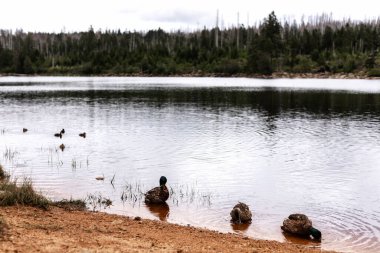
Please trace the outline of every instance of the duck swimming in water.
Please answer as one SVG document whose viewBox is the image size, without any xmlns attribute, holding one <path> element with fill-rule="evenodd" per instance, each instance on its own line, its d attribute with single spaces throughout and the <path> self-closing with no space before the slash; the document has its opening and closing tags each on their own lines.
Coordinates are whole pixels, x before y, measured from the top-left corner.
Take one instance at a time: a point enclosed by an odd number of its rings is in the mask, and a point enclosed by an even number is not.
<svg viewBox="0 0 380 253">
<path fill-rule="evenodd" d="M 159 181 L 160 185 L 159 187 L 156 187 L 148 191 L 145 195 L 145 203 L 148 204 L 165 204 L 166 201 L 169 197 L 169 192 L 167 187 L 166 186 L 167 179 L 165 176 L 161 176 Z"/>
<path fill-rule="evenodd" d="M 86 132 L 82 132 L 84 133 L 80 133 L 79 136 L 85 138 L 86 138 Z"/>
<path fill-rule="evenodd" d="M 252 219 L 252 214 L 250 210 L 249 209 L 248 205 L 244 204 L 246 203 L 239 202 L 239 203 L 235 205 L 230 213 L 231 217 L 231 221 L 234 223 L 250 223 Z"/>
<path fill-rule="evenodd" d="M 320 241 L 322 235 L 320 231 L 312 226 L 312 222 L 311 221 L 306 215 L 302 214 L 290 214 L 288 218 L 284 220 L 283 225 L 281 228 L 285 232 L 300 236 L 307 237 L 312 236 L 314 240 Z"/>
<path fill-rule="evenodd" d="M 62 138 L 62 133 L 61 132 L 59 133 L 55 133 L 54 136 L 57 137 Z"/>
</svg>

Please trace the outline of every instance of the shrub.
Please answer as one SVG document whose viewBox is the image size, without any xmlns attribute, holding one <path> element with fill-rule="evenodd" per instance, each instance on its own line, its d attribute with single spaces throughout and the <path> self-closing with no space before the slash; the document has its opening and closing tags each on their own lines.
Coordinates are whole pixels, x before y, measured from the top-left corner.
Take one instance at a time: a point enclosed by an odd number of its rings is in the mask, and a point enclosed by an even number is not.
<svg viewBox="0 0 380 253">
<path fill-rule="evenodd" d="M 49 201 L 45 197 L 38 193 L 33 189 L 32 182 L 28 179 L 24 179 L 23 183 L 20 185 L 17 184 L 17 180 L 12 181 L 6 180 L 0 183 L 0 206 L 10 206 L 20 204 L 18 205 L 23 205 L 37 207 L 47 210 L 49 205 Z"/>
<path fill-rule="evenodd" d="M 380 68 L 375 68 L 368 71 L 368 76 L 371 77 L 380 77 Z"/>
</svg>

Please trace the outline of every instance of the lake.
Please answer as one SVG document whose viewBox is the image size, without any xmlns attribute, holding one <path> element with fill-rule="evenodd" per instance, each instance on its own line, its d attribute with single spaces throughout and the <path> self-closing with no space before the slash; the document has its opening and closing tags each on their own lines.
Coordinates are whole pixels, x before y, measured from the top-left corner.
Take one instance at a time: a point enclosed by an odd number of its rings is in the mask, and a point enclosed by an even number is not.
<svg viewBox="0 0 380 253">
<path fill-rule="evenodd" d="M 208 228 L 224 232 L 242 233 L 254 238 L 287 241 L 347 252 L 380 252 L 380 81 L 366 80 L 275 79 L 271 80 L 240 78 L 164 78 L 70 77 L 0 77 L 0 162 L 14 178 L 30 177 L 36 188 L 53 200 L 65 198 L 85 198 L 92 194 L 113 200 L 112 207 L 100 210 L 123 215 L 165 220 L 174 223 Z M 315 227 L 322 231 L 323 239 L 321 244 L 285 236 L 280 229 L 283 219 L 295 212 L 305 213 L 311 218 Z M 157 186 L 160 175 L 166 175 L 172 195 L 168 201 L 168 207 L 158 209 L 145 206 L 141 193 Z M 231 226 L 229 212 L 238 201 L 248 203 L 254 215 L 250 226 Z M 61 139 L 53 136 L 63 128 L 66 132 Z M 86 138 L 78 137 L 81 132 L 86 132 Z M 66 145 L 63 151 L 58 147 L 62 144 Z"/>
</svg>

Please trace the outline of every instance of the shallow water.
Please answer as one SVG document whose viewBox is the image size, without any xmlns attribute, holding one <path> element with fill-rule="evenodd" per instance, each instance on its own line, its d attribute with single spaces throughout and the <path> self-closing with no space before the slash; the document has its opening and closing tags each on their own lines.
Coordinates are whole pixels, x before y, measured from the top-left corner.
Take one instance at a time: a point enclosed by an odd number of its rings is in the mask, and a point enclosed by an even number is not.
<svg viewBox="0 0 380 253">
<path fill-rule="evenodd" d="M 36 187 L 53 199 L 70 198 L 82 198 L 95 193 L 111 199 L 113 203 L 107 212 L 158 219 L 228 232 L 244 233 L 252 237 L 306 244 L 311 246 L 348 252 L 380 252 L 380 137 L 380 81 L 356 80 L 280 79 L 274 80 L 214 78 L 72 78 L 32 77 L 23 78 L 1 77 L 0 82 L 0 161 L 14 177 L 31 177 Z M 318 244 L 283 235 L 279 226 L 287 215 L 296 212 L 306 213 L 323 235 L 322 243 Z M 160 175 L 165 175 L 173 193 L 166 208 L 146 207 L 138 193 L 157 186 Z M 248 204 L 254 213 L 253 223 L 248 226 L 231 226 L 228 213 L 238 200 Z M 53 136 L 63 128 L 67 131 L 61 140 Z M 87 132 L 87 138 L 78 137 L 81 132 Z M 66 148 L 62 152 L 58 146 L 63 143 Z M 94 180 L 99 176 L 104 176 L 104 181 Z M 29 128 L 26 133 L 21 132 L 23 127 Z M 123 191 L 127 199 L 121 200 Z"/>
</svg>

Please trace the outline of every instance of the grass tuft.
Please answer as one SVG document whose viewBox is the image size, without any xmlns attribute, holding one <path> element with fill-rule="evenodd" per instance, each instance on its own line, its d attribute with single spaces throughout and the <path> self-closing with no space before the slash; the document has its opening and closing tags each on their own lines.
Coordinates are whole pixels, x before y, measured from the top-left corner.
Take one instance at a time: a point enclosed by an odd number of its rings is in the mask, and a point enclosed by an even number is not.
<svg viewBox="0 0 380 253">
<path fill-rule="evenodd" d="M 41 208 L 47 210 L 49 206 L 49 200 L 34 190 L 32 183 L 30 179 L 25 179 L 19 186 L 16 179 L 12 181 L 8 180 L 3 180 L 0 184 L 0 206 L 4 206 L 21 205 L 31 206 Z"/>
<path fill-rule="evenodd" d="M 87 209 L 86 203 L 84 200 L 78 199 L 75 200 L 71 198 L 70 200 L 64 199 L 60 201 L 53 202 L 52 205 L 62 208 L 69 211 L 83 211 Z"/>
</svg>

